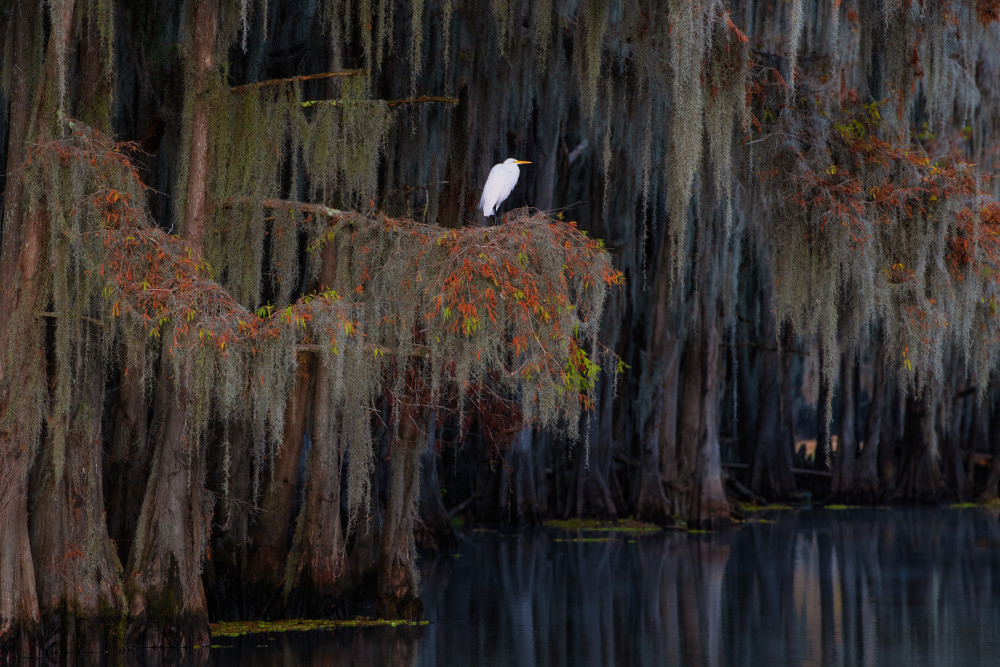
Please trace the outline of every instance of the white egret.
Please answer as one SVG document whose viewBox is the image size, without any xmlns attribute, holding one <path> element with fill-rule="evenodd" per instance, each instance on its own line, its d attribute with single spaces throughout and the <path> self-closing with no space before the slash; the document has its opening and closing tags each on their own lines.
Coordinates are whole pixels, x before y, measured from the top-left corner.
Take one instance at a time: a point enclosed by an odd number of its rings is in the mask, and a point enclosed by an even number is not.
<svg viewBox="0 0 1000 667">
<path fill-rule="evenodd" d="M 497 164 L 492 168 L 485 184 L 479 206 L 485 216 L 496 216 L 497 210 L 502 202 L 508 197 L 514 188 L 519 176 L 519 164 L 530 164 L 530 161 L 517 160 L 513 158 L 508 158 L 503 163 Z"/>
</svg>

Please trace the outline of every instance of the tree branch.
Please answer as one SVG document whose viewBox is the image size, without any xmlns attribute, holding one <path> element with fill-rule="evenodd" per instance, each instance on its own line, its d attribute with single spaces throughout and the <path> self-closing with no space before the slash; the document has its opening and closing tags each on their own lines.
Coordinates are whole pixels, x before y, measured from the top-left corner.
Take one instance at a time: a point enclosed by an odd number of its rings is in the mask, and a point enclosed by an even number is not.
<svg viewBox="0 0 1000 667">
<path fill-rule="evenodd" d="M 281 85 L 287 83 L 310 80 L 317 80 L 335 77 L 343 77 L 367 74 L 369 70 L 365 69 L 347 70 L 295 76 L 285 78 L 273 79 L 231 87 L 231 92 L 238 93 L 250 90 L 254 90 L 269 86 Z"/>
<path fill-rule="evenodd" d="M 272 210 L 296 210 L 327 218 L 334 219 L 344 215 L 344 211 L 331 208 L 321 204 L 317 204 L 272 198 L 257 200 L 246 198 L 238 198 L 232 197 L 221 203 L 221 207 L 231 207 L 237 204 L 250 203 Z"/>
<path fill-rule="evenodd" d="M 101 320 L 93 318 L 88 316 L 80 315 L 78 319 L 92 323 L 99 326 L 103 326 L 103 322 Z M 36 317 L 45 318 L 57 318 L 56 313 L 49 311 L 41 311 L 35 313 Z"/>
<path fill-rule="evenodd" d="M 420 96 L 418 97 L 389 100 L 387 103 L 390 108 L 407 104 L 427 103 L 438 102 L 452 104 L 458 104 L 459 98 L 438 96 Z M 345 100 L 335 99 L 330 100 L 313 100 L 305 101 L 301 103 L 304 108 L 320 105 L 343 106 Z"/>
</svg>

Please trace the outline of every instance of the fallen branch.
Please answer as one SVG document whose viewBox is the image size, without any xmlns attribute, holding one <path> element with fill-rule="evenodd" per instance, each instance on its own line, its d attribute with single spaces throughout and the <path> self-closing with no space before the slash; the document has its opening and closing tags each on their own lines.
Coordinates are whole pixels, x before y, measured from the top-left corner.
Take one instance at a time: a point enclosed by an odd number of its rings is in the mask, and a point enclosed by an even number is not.
<svg viewBox="0 0 1000 667">
<path fill-rule="evenodd" d="M 236 93 L 263 88 L 264 87 L 309 80 L 318 80 L 327 78 L 353 76 L 367 74 L 368 69 L 354 69 L 352 70 L 347 70 L 295 76 L 284 78 L 274 79 L 236 86 L 231 87 L 231 92 Z"/>
</svg>

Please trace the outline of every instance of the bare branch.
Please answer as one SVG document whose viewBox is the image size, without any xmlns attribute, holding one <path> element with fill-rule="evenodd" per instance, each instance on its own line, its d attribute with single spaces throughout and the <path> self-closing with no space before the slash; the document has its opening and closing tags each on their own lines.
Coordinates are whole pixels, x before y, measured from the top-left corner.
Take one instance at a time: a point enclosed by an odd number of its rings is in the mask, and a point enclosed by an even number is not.
<svg viewBox="0 0 1000 667">
<path fill-rule="evenodd" d="M 458 104 L 459 98 L 439 96 L 419 96 L 421 97 L 406 98 L 386 101 L 390 108 L 407 104 L 429 103 L 436 102 L 452 104 Z M 346 101 L 338 99 L 332 99 L 330 100 L 313 100 L 305 101 L 301 103 L 304 108 L 320 105 L 343 106 Z"/>
<path fill-rule="evenodd" d="M 231 92 L 236 93 L 289 83 L 311 80 L 317 80 L 335 77 L 343 77 L 361 75 L 367 74 L 369 70 L 365 69 L 348 70 L 302 75 L 276 79 L 267 80 L 249 84 L 245 84 L 231 87 Z"/>
</svg>

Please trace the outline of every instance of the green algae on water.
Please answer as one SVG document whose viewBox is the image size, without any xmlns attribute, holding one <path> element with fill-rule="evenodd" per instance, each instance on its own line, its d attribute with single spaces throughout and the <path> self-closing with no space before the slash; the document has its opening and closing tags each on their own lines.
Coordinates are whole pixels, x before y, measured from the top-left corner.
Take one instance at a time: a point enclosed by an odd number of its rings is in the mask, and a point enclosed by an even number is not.
<svg viewBox="0 0 1000 667">
<path fill-rule="evenodd" d="M 561 530 L 572 531 L 603 532 L 646 533 L 658 532 L 663 529 L 654 524 L 637 521 L 633 519 L 625 519 L 608 521 L 581 519 L 570 519 L 566 520 L 549 520 L 544 522 L 545 526 Z"/>
<path fill-rule="evenodd" d="M 276 621 L 239 621 L 212 623 L 210 627 L 212 637 L 234 637 L 252 634 L 325 630 L 332 630 L 341 628 L 388 627 L 409 627 L 429 625 L 429 621 L 424 620 L 416 621 L 401 619 L 376 619 L 365 617 L 359 617 L 349 620 L 309 619 L 287 619 Z"/>
</svg>

